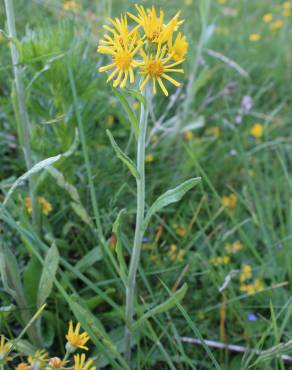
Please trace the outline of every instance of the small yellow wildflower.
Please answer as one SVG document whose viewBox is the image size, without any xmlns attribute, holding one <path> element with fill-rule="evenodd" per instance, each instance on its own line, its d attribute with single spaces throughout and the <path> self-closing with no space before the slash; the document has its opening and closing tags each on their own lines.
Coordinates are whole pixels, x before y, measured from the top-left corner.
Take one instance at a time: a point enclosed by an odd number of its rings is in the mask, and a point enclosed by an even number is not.
<svg viewBox="0 0 292 370">
<path fill-rule="evenodd" d="M 178 250 L 177 246 L 174 244 L 173 243 L 170 247 L 169 251 L 167 253 L 168 256 L 173 262 L 177 261 L 182 262 L 184 258 L 185 252 L 184 250 Z"/>
<path fill-rule="evenodd" d="M 245 263 L 242 267 L 240 277 L 240 281 L 241 283 L 252 278 L 252 270 L 250 265 L 246 264 Z"/>
<path fill-rule="evenodd" d="M 29 365 L 27 363 L 21 362 L 23 363 L 19 363 L 15 368 L 15 370 L 29 370 Z"/>
<path fill-rule="evenodd" d="M 271 23 L 270 28 L 271 31 L 275 31 L 279 30 L 284 26 L 284 22 L 281 20 L 275 20 L 275 21 Z"/>
<path fill-rule="evenodd" d="M 232 243 L 228 243 L 225 245 L 225 249 L 227 253 L 234 254 L 240 251 L 243 247 L 241 242 L 239 241 L 235 241 L 235 242 L 231 244 Z"/>
<path fill-rule="evenodd" d="M 263 125 L 259 123 L 255 123 L 257 124 L 254 124 L 252 128 L 250 130 L 250 134 L 256 138 L 256 139 L 260 139 L 263 135 L 264 129 L 263 130 Z"/>
<path fill-rule="evenodd" d="M 212 265 L 216 266 L 227 265 L 230 263 L 230 256 L 226 255 L 222 256 L 219 256 L 211 257 L 209 261 Z"/>
<path fill-rule="evenodd" d="M 194 136 L 192 131 L 187 131 L 185 132 L 184 133 L 184 138 L 188 141 L 192 140 Z"/>
<path fill-rule="evenodd" d="M 49 359 L 49 365 L 52 369 L 56 369 L 56 370 L 60 369 L 61 370 L 65 369 L 65 365 L 67 364 L 58 357 L 54 357 Z"/>
<path fill-rule="evenodd" d="M 193 4 L 193 0 L 186 0 L 184 1 L 186 6 L 191 6 Z"/>
<path fill-rule="evenodd" d="M 43 214 L 47 216 L 52 212 L 53 208 L 51 204 L 43 197 L 38 197 L 38 202 Z M 26 197 L 24 203 L 25 201 L 25 206 L 28 213 L 31 214 L 32 212 L 32 202 L 30 197 Z"/>
<path fill-rule="evenodd" d="M 35 355 L 31 355 L 28 357 L 28 361 L 30 365 L 30 368 L 37 369 L 42 369 L 47 362 L 48 360 L 48 353 L 46 350 L 42 349 L 41 350 L 37 350 L 34 354 Z"/>
<path fill-rule="evenodd" d="M 265 23 L 269 23 L 271 22 L 273 18 L 273 14 L 271 13 L 267 13 L 263 16 L 263 20 Z"/>
<path fill-rule="evenodd" d="M 260 40 L 261 39 L 261 35 L 257 33 L 253 33 L 255 34 L 250 34 L 249 37 L 249 41 L 254 42 L 256 42 Z"/>
<path fill-rule="evenodd" d="M 292 10 L 292 3 L 291 1 L 287 1 L 282 4 L 282 8 L 285 10 Z"/>
<path fill-rule="evenodd" d="M 231 211 L 235 210 L 237 205 L 237 196 L 233 193 L 231 193 L 231 194 L 227 196 L 224 196 L 221 198 L 221 202 L 224 207 L 227 208 Z"/>
<path fill-rule="evenodd" d="M 170 41 L 168 45 L 170 54 L 172 54 L 172 58 L 175 62 L 180 61 L 184 59 L 187 53 L 189 45 L 187 40 L 186 37 L 187 36 L 184 36 L 180 33 L 179 32 L 173 44 L 171 38 Z"/>
<path fill-rule="evenodd" d="M 141 83 L 140 90 L 143 91 L 146 85 L 149 81 L 152 81 L 153 89 L 153 93 L 156 94 L 156 83 L 158 82 L 159 85 L 164 94 L 168 97 L 168 92 L 164 84 L 162 79 L 165 79 L 172 83 L 174 86 L 179 87 L 181 84 L 167 74 L 175 72 L 178 73 L 184 73 L 183 69 L 177 69 L 173 68 L 182 63 L 184 60 L 177 61 L 171 64 L 167 64 L 172 57 L 171 54 L 166 57 L 167 50 L 166 46 L 162 47 L 161 43 L 159 43 L 157 49 L 156 55 L 147 55 L 143 49 L 141 49 L 141 53 L 143 58 L 143 62 L 136 62 L 141 71 L 141 75 L 143 76 L 143 82 Z"/>
<path fill-rule="evenodd" d="M 181 226 L 179 226 L 175 225 L 175 230 L 176 234 L 182 238 L 186 236 L 185 235 L 187 234 L 187 229 Z"/>
<path fill-rule="evenodd" d="M 74 356 L 74 370 L 94 370 L 97 368 L 94 366 L 92 366 L 93 362 L 94 361 L 90 359 L 86 361 L 86 357 L 84 353 L 82 355 L 78 354 Z"/>
<path fill-rule="evenodd" d="M 217 0 L 217 1 L 220 5 L 224 5 L 226 2 L 226 0 Z"/>
<path fill-rule="evenodd" d="M 285 17 L 290 17 L 292 13 L 291 12 L 290 10 L 283 10 L 282 16 L 283 15 Z"/>
<path fill-rule="evenodd" d="M 68 332 L 66 336 L 67 341 L 68 341 L 65 348 L 71 352 L 74 352 L 77 348 L 81 348 L 85 350 L 89 350 L 88 349 L 85 345 L 88 341 L 90 338 L 86 332 L 81 333 L 80 335 L 80 323 L 77 323 L 75 330 L 74 330 L 72 321 L 70 321 L 69 326 Z"/>
<path fill-rule="evenodd" d="M 4 359 L 8 360 L 8 358 L 6 357 L 10 350 L 12 346 L 12 344 L 11 343 L 6 341 L 4 335 L 1 335 L 0 338 L 0 364 Z"/>
<path fill-rule="evenodd" d="M 258 292 L 262 291 L 263 287 L 263 284 L 261 280 L 259 279 L 254 279 L 256 280 L 253 283 L 249 284 L 241 284 L 240 286 L 240 290 L 241 292 L 245 292 L 250 295 Z"/>
<path fill-rule="evenodd" d="M 79 4 L 75 1 L 65 1 L 65 3 L 63 5 L 63 9 L 66 11 L 76 11 L 80 10 L 80 4 Z"/>
<path fill-rule="evenodd" d="M 146 163 L 150 163 L 154 161 L 154 157 L 153 154 L 148 154 L 147 156 L 146 154 L 145 161 Z"/>
</svg>

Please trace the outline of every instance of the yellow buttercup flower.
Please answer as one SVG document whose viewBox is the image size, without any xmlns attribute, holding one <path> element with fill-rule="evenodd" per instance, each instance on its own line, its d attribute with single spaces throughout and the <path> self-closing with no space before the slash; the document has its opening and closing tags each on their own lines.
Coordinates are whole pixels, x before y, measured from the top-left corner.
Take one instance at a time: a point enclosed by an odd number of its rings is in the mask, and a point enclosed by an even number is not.
<svg viewBox="0 0 292 370">
<path fill-rule="evenodd" d="M 188 47 L 189 45 L 187 41 L 186 36 L 184 36 L 180 33 L 179 33 L 176 38 L 175 42 L 172 45 L 172 40 L 169 44 L 169 53 L 172 54 L 172 59 L 175 61 L 179 61 L 183 60 L 188 50 Z"/>
<path fill-rule="evenodd" d="M 153 91 L 154 95 L 157 91 L 156 86 L 157 82 L 165 95 L 168 96 L 168 92 L 164 84 L 162 78 L 167 80 L 177 87 L 181 84 L 167 74 L 172 72 L 180 73 L 184 73 L 183 69 L 178 69 L 172 68 L 184 62 L 183 60 L 179 61 L 169 64 L 167 64 L 173 56 L 171 54 L 166 57 L 167 50 L 166 46 L 162 47 L 161 44 L 158 44 L 156 55 L 151 54 L 147 55 L 143 49 L 141 49 L 141 53 L 143 58 L 143 62 L 137 63 L 141 71 L 143 78 L 140 88 L 141 92 L 145 88 L 146 84 L 150 81 L 152 81 Z"/>
<path fill-rule="evenodd" d="M 252 128 L 250 130 L 250 134 L 256 138 L 256 139 L 260 139 L 263 135 L 264 129 L 262 124 L 258 123 L 254 124 Z"/>
<path fill-rule="evenodd" d="M 267 23 L 271 22 L 273 18 L 273 14 L 271 13 L 267 13 L 263 16 L 263 20 L 266 24 Z"/>
<path fill-rule="evenodd" d="M 15 368 L 15 370 L 29 370 L 29 365 L 27 363 L 21 362 L 23 363 L 19 363 Z"/>
<path fill-rule="evenodd" d="M 89 349 L 85 345 L 88 341 L 90 338 L 86 332 L 81 333 L 80 335 L 80 323 L 77 323 L 75 330 L 74 330 L 72 321 L 70 321 L 69 326 L 68 332 L 66 336 L 67 341 L 66 347 L 70 352 L 74 352 L 77 348 L 81 348 L 87 350 Z"/>
<path fill-rule="evenodd" d="M 261 35 L 256 33 L 249 35 L 249 41 L 254 42 L 259 41 L 261 39 Z"/>
<path fill-rule="evenodd" d="M 136 45 L 137 39 L 137 34 L 133 34 L 130 39 L 129 43 L 121 43 L 117 36 L 114 41 L 114 45 L 106 45 L 108 46 L 100 45 L 98 48 L 98 52 L 111 55 L 112 59 L 112 63 L 99 69 L 100 72 L 105 72 L 113 69 L 113 71 L 108 78 L 107 81 L 110 81 L 114 79 L 113 86 L 116 87 L 120 86 L 121 88 L 125 87 L 129 77 L 130 83 L 134 83 L 134 70 L 135 64 L 134 57 L 140 48 L 141 45 Z"/>
<path fill-rule="evenodd" d="M 93 362 L 94 361 L 90 359 L 86 361 L 86 357 L 85 354 L 78 354 L 74 356 L 74 370 L 94 370 L 97 368 L 94 366 L 92 366 Z"/>
<path fill-rule="evenodd" d="M 6 358 L 6 360 L 8 360 L 7 357 L 6 357 L 9 352 L 12 346 L 13 345 L 9 342 L 7 342 L 4 336 L 5 335 L 1 335 L 0 338 L 0 362 L 4 360 Z"/>
</svg>

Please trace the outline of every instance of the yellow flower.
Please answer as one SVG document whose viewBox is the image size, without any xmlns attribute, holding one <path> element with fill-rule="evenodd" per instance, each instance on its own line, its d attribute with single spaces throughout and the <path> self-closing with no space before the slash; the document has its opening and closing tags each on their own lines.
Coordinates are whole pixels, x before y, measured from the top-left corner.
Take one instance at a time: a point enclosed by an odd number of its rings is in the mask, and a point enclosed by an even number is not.
<svg viewBox="0 0 292 370">
<path fill-rule="evenodd" d="M 170 247 L 169 251 L 167 253 L 168 257 L 174 262 L 177 261 L 182 262 L 185 254 L 185 251 L 183 250 L 177 250 L 177 246 L 174 244 L 173 243 Z"/>
<path fill-rule="evenodd" d="M 138 110 L 140 108 L 140 104 L 138 102 L 134 102 L 133 107 L 134 110 Z"/>
<path fill-rule="evenodd" d="M 276 31 L 280 29 L 284 26 L 284 22 L 281 20 L 277 20 L 273 22 L 272 22 L 270 26 L 270 30 L 272 31 Z"/>
<path fill-rule="evenodd" d="M 135 32 L 131 37 L 128 43 L 121 43 L 119 39 L 115 36 L 114 45 L 100 45 L 98 48 L 98 52 L 111 55 L 112 59 L 112 63 L 106 66 L 99 68 L 99 72 L 105 72 L 113 69 L 113 71 L 108 78 L 107 81 L 108 82 L 112 80 L 116 77 L 113 83 L 113 86 L 116 87 L 120 86 L 121 88 L 125 87 L 129 78 L 131 84 L 135 83 L 134 82 L 134 71 L 133 69 L 135 65 L 134 57 L 140 48 L 141 46 L 140 44 L 136 45 L 137 41 L 137 35 Z"/>
<path fill-rule="evenodd" d="M 43 197 L 38 197 L 38 203 L 41 209 L 43 214 L 47 216 L 52 212 L 53 208 L 51 204 Z M 30 197 L 26 197 L 25 200 L 25 206 L 26 208 L 28 213 L 31 214 L 32 212 L 32 202 Z"/>
<path fill-rule="evenodd" d="M 105 119 L 106 123 L 108 126 L 112 126 L 114 122 L 114 120 L 115 120 L 113 115 L 108 115 Z"/>
<path fill-rule="evenodd" d="M 135 6 L 138 12 L 138 16 L 133 15 L 133 14 L 128 12 L 129 17 L 133 19 L 139 26 L 143 28 L 146 37 L 149 41 L 153 42 L 157 42 L 164 28 L 164 13 L 161 9 L 159 15 L 158 15 L 154 6 L 150 9 L 145 10 L 143 6 L 135 4 Z"/>
<path fill-rule="evenodd" d="M 143 91 L 146 85 L 149 81 L 152 81 L 154 95 L 157 92 L 156 87 L 157 82 L 165 95 L 168 96 L 168 92 L 164 84 L 162 78 L 167 80 L 177 87 L 181 84 L 167 74 L 172 72 L 180 73 L 184 73 L 183 69 L 174 69 L 173 67 L 177 66 L 183 62 L 183 60 L 179 61 L 169 64 L 167 64 L 170 60 L 172 56 L 171 54 L 166 57 L 167 49 L 166 45 L 163 48 L 159 42 L 157 49 L 156 55 L 150 54 L 150 56 L 146 54 L 144 50 L 141 49 L 141 53 L 143 58 L 143 62 L 139 62 L 138 65 L 141 70 L 141 73 L 144 78 L 139 90 Z"/>
<path fill-rule="evenodd" d="M 209 261 L 211 264 L 215 266 L 226 265 L 230 263 L 230 256 L 226 255 L 222 256 L 219 256 L 211 257 Z"/>
<path fill-rule="evenodd" d="M 272 21 L 273 17 L 272 13 L 266 13 L 263 17 L 263 21 L 266 23 L 268 23 Z"/>
<path fill-rule="evenodd" d="M 12 344 L 11 343 L 6 341 L 4 335 L 1 335 L 0 338 L 0 364 L 4 359 L 8 360 L 8 358 L 6 357 L 10 350 L 12 346 Z"/>
<path fill-rule="evenodd" d="M 24 362 L 20 363 L 15 367 L 15 370 L 29 370 L 29 365 L 26 363 L 22 363 Z"/>
<path fill-rule="evenodd" d="M 217 0 L 217 1 L 220 5 L 224 5 L 226 2 L 226 0 Z"/>
<path fill-rule="evenodd" d="M 94 370 L 97 368 L 94 366 L 92 366 L 93 362 L 91 359 L 86 361 L 86 357 L 85 354 L 78 354 L 74 356 L 74 370 Z"/>
<path fill-rule="evenodd" d="M 184 1 L 186 6 L 189 6 L 193 4 L 193 0 L 186 0 Z"/>
<path fill-rule="evenodd" d="M 231 211 L 232 211 L 236 208 L 237 204 L 237 196 L 233 193 L 228 196 L 224 196 L 221 198 L 221 202 L 223 206 L 227 208 Z"/>
<path fill-rule="evenodd" d="M 240 251 L 243 247 L 241 242 L 240 241 L 236 241 L 232 244 L 228 243 L 225 245 L 225 249 L 227 253 L 231 253 L 234 254 Z"/>
<path fill-rule="evenodd" d="M 87 350 L 89 349 L 85 345 L 88 341 L 90 338 L 86 332 L 81 333 L 83 334 L 78 333 L 80 332 L 80 323 L 77 323 L 75 330 L 74 332 L 74 330 L 72 321 L 70 321 L 69 326 L 68 332 L 66 336 L 67 341 L 66 348 L 68 347 L 71 352 L 74 352 L 77 348 L 81 348 Z"/>
<path fill-rule="evenodd" d="M 188 50 L 188 47 L 189 45 L 187 41 L 186 36 L 184 36 L 180 33 L 179 32 L 174 43 L 172 43 L 172 39 L 169 43 L 169 53 L 172 54 L 172 59 L 175 61 L 179 61 L 183 60 Z"/>
<path fill-rule="evenodd" d="M 283 10 L 283 13 L 282 13 L 284 17 L 288 17 L 291 16 L 291 11 L 289 10 Z"/>
<path fill-rule="evenodd" d="M 76 11 L 80 9 L 80 6 L 77 2 L 73 1 L 66 1 L 63 5 L 63 9 L 67 11 Z"/>
<path fill-rule="evenodd" d="M 261 291 L 263 290 L 263 284 L 261 280 L 259 279 L 255 279 L 255 280 L 253 283 L 249 284 L 241 284 L 240 286 L 240 290 L 241 292 L 245 292 L 250 295 Z"/>
<path fill-rule="evenodd" d="M 110 22 L 112 26 L 106 25 L 102 27 L 107 30 L 109 33 L 104 35 L 104 40 L 100 40 L 98 44 L 106 46 L 111 46 L 115 47 L 117 41 L 122 45 L 124 45 L 128 43 L 133 35 L 136 31 L 136 29 L 129 30 L 127 16 L 125 15 L 121 15 L 120 19 L 118 18 L 114 18 L 116 19 L 109 18 L 109 22 Z"/>
<path fill-rule="evenodd" d="M 250 265 L 246 264 L 245 263 L 242 267 L 240 277 L 240 281 L 241 283 L 246 281 L 247 280 L 252 278 L 252 270 Z"/>
<path fill-rule="evenodd" d="M 254 124 L 252 128 L 250 130 L 250 134 L 256 138 L 256 139 L 260 139 L 263 135 L 263 130 L 264 132 L 263 125 L 259 123 L 255 123 L 257 124 Z"/>
<path fill-rule="evenodd" d="M 186 228 L 180 226 L 176 226 L 175 229 L 177 235 L 183 238 L 186 234 L 187 232 Z"/>
<path fill-rule="evenodd" d="M 185 132 L 184 133 L 184 138 L 189 141 L 193 139 L 194 136 L 192 131 L 187 131 Z"/>
<path fill-rule="evenodd" d="M 147 156 L 146 154 L 145 161 L 145 162 L 150 163 L 154 161 L 154 158 L 153 154 L 148 154 Z"/>
<path fill-rule="evenodd" d="M 30 368 L 33 368 L 40 369 L 45 365 L 48 360 L 48 353 L 46 350 L 42 349 L 43 350 L 37 350 L 34 355 L 31 355 L 28 357 L 28 361 L 30 365 Z"/>
<path fill-rule="evenodd" d="M 55 370 L 59 369 L 61 370 L 65 369 L 66 362 L 62 361 L 59 357 L 54 357 L 49 359 L 49 366 L 53 369 L 57 369 Z"/>
<path fill-rule="evenodd" d="M 249 37 L 249 41 L 253 42 L 257 42 L 258 41 L 261 39 L 261 35 L 256 33 L 252 34 L 250 34 Z"/>
<path fill-rule="evenodd" d="M 292 2 L 288 1 L 287 1 L 283 3 L 282 6 L 284 10 L 292 10 Z"/>
</svg>

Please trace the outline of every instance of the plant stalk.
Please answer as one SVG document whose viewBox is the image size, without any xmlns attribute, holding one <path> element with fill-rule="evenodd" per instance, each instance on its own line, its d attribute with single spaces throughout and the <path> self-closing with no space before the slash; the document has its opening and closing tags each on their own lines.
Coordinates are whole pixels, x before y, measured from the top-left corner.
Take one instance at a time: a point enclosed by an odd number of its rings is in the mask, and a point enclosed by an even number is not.
<svg viewBox="0 0 292 370">
<path fill-rule="evenodd" d="M 22 71 L 19 65 L 19 54 L 15 42 L 17 38 L 15 21 L 13 0 L 4 0 L 7 22 L 8 32 L 10 40 L 10 47 L 14 78 L 15 82 L 16 94 L 19 115 L 16 111 L 16 117 L 20 117 L 18 127 L 20 141 L 24 155 L 26 166 L 28 171 L 33 166 L 32 153 L 30 143 L 30 124 L 25 99 L 25 94 L 22 77 Z M 29 189 L 32 205 L 32 220 L 38 234 L 40 230 L 40 223 L 37 199 L 34 192 L 33 185 L 35 176 L 29 176 Z"/>
<path fill-rule="evenodd" d="M 130 364 L 131 356 L 131 347 L 132 337 L 131 326 L 133 321 L 134 311 L 134 297 L 135 293 L 136 277 L 140 259 L 142 243 L 144 233 L 143 226 L 145 206 L 145 154 L 146 138 L 148 118 L 148 110 L 141 102 L 141 108 L 139 128 L 139 134 L 137 146 L 137 166 L 139 177 L 136 181 L 137 183 L 137 201 L 136 224 L 133 248 L 130 263 L 128 279 L 128 284 L 126 288 L 126 318 L 125 341 L 125 357 L 128 364 Z"/>
</svg>

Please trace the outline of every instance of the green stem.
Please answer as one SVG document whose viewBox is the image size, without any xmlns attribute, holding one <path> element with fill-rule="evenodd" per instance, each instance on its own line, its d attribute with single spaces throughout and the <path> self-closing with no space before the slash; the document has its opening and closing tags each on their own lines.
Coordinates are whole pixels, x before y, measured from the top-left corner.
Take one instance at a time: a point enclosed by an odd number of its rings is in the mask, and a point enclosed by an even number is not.
<svg viewBox="0 0 292 370">
<path fill-rule="evenodd" d="M 11 58 L 12 60 L 14 77 L 15 81 L 16 95 L 19 114 L 16 113 L 16 117 L 20 117 L 19 122 L 19 135 L 21 144 L 25 159 L 27 170 L 31 169 L 33 165 L 32 154 L 30 143 L 30 128 L 29 119 L 25 99 L 25 95 L 22 77 L 22 72 L 19 63 L 19 56 L 15 41 L 17 38 L 14 11 L 13 0 L 4 0 L 5 6 L 8 30 L 10 41 Z M 40 223 L 37 199 L 34 193 L 33 185 L 35 177 L 31 176 L 29 179 L 29 190 L 32 203 L 32 215 L 33 223 L 38 233 L 40 230 Z"/>
<path fill-rule="evenodd" d="M 131 354 L 131 338 L 132 340 L 131 326 L 133 321 L 134 311 L 134 298 L 137 272 L 139 264 L 141 251 L 142 241 L 144 232 L 143 227 L 145 204 L 145 146 L 147 129 L 148 115 L 148 110 L 144 108 L 144 104 L 141 104 L 141 110 L 139 128 L 139 134 L 137 146 L 137 166 L 139 177 L 137 180 L 137 201 L 136 224 L 134 242 L 130 263 L 128 282 L 126 289 L 126 318 L 125 341 L 125 353 L 126 361 L 130 364 Z"/>
</svg>

